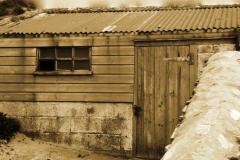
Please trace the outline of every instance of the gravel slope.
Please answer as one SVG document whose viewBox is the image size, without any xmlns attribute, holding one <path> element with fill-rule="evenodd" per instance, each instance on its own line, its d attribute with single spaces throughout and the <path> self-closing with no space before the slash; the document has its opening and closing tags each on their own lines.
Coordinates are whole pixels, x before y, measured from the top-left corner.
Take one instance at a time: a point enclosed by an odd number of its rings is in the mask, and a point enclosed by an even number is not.
<svg viewBox="0 0 240 160">
<path fill-rule="evenodd" d="M 120 158 L 103 155 L 94 153 L 65 145 L 61 145 L 57 144 L 44 142 L 39 140 L 33 140 L 21 134 L 17 134 L 15 138 L 8 144 L 1 143 L 0 146 L 0 160 L 124 160 L 124 158 Z"/>
</svg>

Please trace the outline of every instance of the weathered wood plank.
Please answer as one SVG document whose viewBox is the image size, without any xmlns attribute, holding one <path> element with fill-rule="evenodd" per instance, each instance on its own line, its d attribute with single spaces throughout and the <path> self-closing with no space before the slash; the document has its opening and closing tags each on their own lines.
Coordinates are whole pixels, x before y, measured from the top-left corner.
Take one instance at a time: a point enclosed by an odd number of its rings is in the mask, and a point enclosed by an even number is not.
<svg viewBox="0 0 240 160">
<path fill-rule="evenodd" d="M 0 74 L 19 74 L 17 75 L 24 74 L 32 74 L 36 69 L 36 67 L 34 66 L 0 66 Z"/>
<path fill-rule="evenodd" d="M 135 63 L 134 71 L 135 75 L 134 73 L 134 94 L 133 92 L 134 98 L 134 103 L 133 108 L 134 106 L 138 106 L 139 102 L 138 101 L 138 93 L 139 77 L 138 77 L 139 75 L 138 70 L 139 72 L 139 67 L 140 67 L 138 62 L 139 60 L 139 47 L 132 48 L 134 49 L 134 65 Z M 139 136 L 138 138 L 139 129 L 139 125 L 137 125 L 139 122 L 139 117 L 140 116 L 136 115 L 134 108 L 133 109 L 133 111 L 135 116 L 133 116 L 133 126 L 132 133 L 133 131 L 133 136 L 132 145 L 133 143 L 132 150 L 133 156 L 136 157 L 138 151 L 138 147 L 137 144 L 139 140 L 138 141 Z"/>
<path fill-rule="evenodd" d="M 144 147 L 143 140 L 144 142 L 143 131 L 144 127 L 143 123 L 144 109 L 144 104 L 143 81 L 143 66 L 144 68 L 143 59 L 143 49 L 140 47 L 137 48 L 137 54 L 136 52 L 137 58 L 137 64 L 136 68 L 137 72 L 136 78 L 137 82 L 136 87 L 137 85 L 137 106 L 141 108 L 141 111 L 137 112 L 136 119 L 137 119 L 136 128 L 137 128 L 136 135 L 136 150 L 137 156 L 141 156 L 138 154 L 143 153 L 144 153 Z"/>
<path fill-rule="evenodd" d="M 170 138 L 176 126 L 178 117 L 177 116 L 178 111 L 177 104 L 178 104 L 177 100 L 177 92 L 178 94 L 177 87 L 177 83 L 178 79 L 177 74 L 177 62 L 171 61 L 169 61 L 169 71 L 168 69 L 169 74 L 169 78 L 168 93 L 167 92 L 168 96 L 169 107 L 167 113 L 168 111 L 168 122 L 167 120 L 168 127 L 167 131 L 168 130 L 167 134 L 168 140 L 167 142 L 170 143 Z M 168 56 L 169 58 L 178 57 L 178 50 L 177 46 L 168 46 L 167 48 Z"/>
<path fill-rule="evenodd" d="M 194 61 L 193 65 L 190 66 L 190 95 L 192 95 L 195 87 L 195 83 L 198 78 L 198 56 L 197 49 L 197 45 L 190 45 L 190 53 L 193 58 L 193 63 Z"/>
<path fill-rule="evenodd" d="M 94 65 L 99 64 L 134 64 L 134 56 L 92 56 L 92 64 L 96 64 Z"/>
<path fill-rule="evenodd" d="M 126 94 L 114 93 L 116 94 L 110 93 L 100 93 L 102 94 L 96 93 L 7 93 L 9 94 L 4 93 L 0 93 L 0 101 L 18 101 L 25 102 L 23 101 L 32 102 L 133 102 L 133 94 Z"/>
<path fill-rule="evenodd" d="M 36 57 L 36 48 L 0 48 L 0 57 Z"/>
<path fill-rule="evenodd" d="M 149 132 L 147 136 L 148 138 L 148 143 L 149 159 L 154 159 L 156 155 L 155 154 L 156 149 L 155 138 L 156 135 L 155 130 L 155 93 L 155 84 L 156 86 L 155 77 L 155 51 L 153 47 L 150 47 L 149 50 L 149 55 L 148 53 L 149 61 L 149 70 L 148 74 L 149 88 L 148 86 L 149 94 L 149 102 L 150 102 L 147 107 L 149 108 L 149 119 L 148 123 L 149 127 Z"/>
<path fill-rule="evenodd" d="M 150 104 L 149 95 L 149 89 L 148 91 L 149 84 L 150 82 L 148 81 L 149 77 L 148 78 L 149 66 L 149 55 L 148 57 L 149 52 L 149 48 L 147 47 L 143 47 L 143 66 L 144 64 L 143 71 L 143 89 L 144 107 L 143 112 L 144 110 L 143 119 L 143 125 L 144 127 L 142 133 L 143 131 L 143 139 L 144 137 L 143 143 L 144 149 L 143 151 L 145 158 L 148 158 L 149 155 L 147 151 L 149 150 L 148 146 L 148 142 L 149 140 L 148 135 L 151 136 L 149 132 L 149 125 L 148 121 L 150 121 L 149 112 L 149 102 Z"/>
<path fill-rule="evenodd" d="M 112 93 L 116 92 L 119 93 L 133 93 L 133 84 L 60 84 L 62 85 L 56 84 L 7 84 L 9 85 L 4 84 L 0 84 L 0 92 L 33 92 L 50 93 L 48 92 L 57 93 L 61 92 L 64 93 L 79 93 L 83 92 L 87 93 L 91 92 L 94 93 L 103 93 L 107 92 Z"/>
<path fill-rule="evenodd" d="M 36 65 L 36 58 L 34 57 L 0 57 L 0 66 L 31 66 Z"/>
<path fill-rule="evenodd" d="M 181 66 L 181 71 L 179 75 L 180 75 L 178 82 L 179 82 L 178 89 L 179 87 L 179 91 L 178 98 L 179 96 L 178 105 L 178 116 L 180 116 L 182 114 L 182 110 L 185 105 L 187 100 L 189 100 L 190 94 L 190 68 L 189 63 L 185 62 L 179 62 L 180 68 Z M 180 56 L 183 57 L 187 57 L 189 53 L 189 46 L 180 46 L 179 48 L 178 46 Z"/>
<path fill-rule="evenodd" d="M 134 65 L 92 65 L 93 74 L 99 75 L 101 74 L 108 75 L 106 74 L 113 75 L 133 75 L 134 73 Z M 36 70 L 36 66 L 0 66 L 0 74 L 33 74 Z"/>
<path fill-rule="evenodd" d="M 114 46 L 134 46 L 134 41 L 133 41 L 135 37 L 136 36 L 110 36 L 108 37 L 98 37 L 94 38 L 94 41 L 93 46 L 107 46 L 105 45 Z"/>
<path fill-rule="evenodd" d="M 164 146 L 167 145 L 166 142 L 166 134 L 165 136 L 166 128 L 166 114 L 165 116 L 167 102 L 166 97 L 166 89 L 167 84 L 166 77 L 167 73 L 166 72 L 166 64 L 167 62 L 162 60 L 166 57 L 166 47 L 156 47 L 155 50 L 156 57 L 155 60 L 155 114 L 155 135 L 156 149 L 155 149 L 157 153 L 155 153 L 156 156 L 159 160 L 160 158 L 160 154 L 158 153 L 163 153 L 164 149 Z"/>
<path fill-rule="evenodd" d="M 122 55 L 134 55 L 134 46 L 112 46 L 108 47 L 93 47 L 92 50 L 92 54 L 93 56 L 106 55 L 110 56 L 115 55 L 117 56 Z"/>
<path fill-rule="evenodd" d="M 134 64 L 134 56 L 92 56 L 92 63 L 93 65 L 100 64 Z M 1 57 L 0 60 L 0 65 L 4 66 L 11 65 L 25 66 L 26 65 L 36 65 L 36 57 Z"/>
<path fill-rule="evenodd" d="M 114 36 L 106 37 L 108 36 L 100 37 L 65 37 L 45 38 L 8 38 L 0 39 L 0 47 L 38 47 L 57 46 L 122 46 L 133 46 L 134 44 L 133 39 L 134 37 L 118 36 Z"/>
<path fill-rule="evenodd" d="M 93 65 L 92 67 L 94 74 L 110 74 L 119 75 L 128 74 L 133 75 L 134 73 L 134 65 Z"/>
<path fill-rule="evenodd" d="M 92 65 L 93 73 L 96 74 L 112 74 L 116 75 L 123 74 L 134 74 L 134 65 L 94 65 L 93 67 Z"/>
<path fill-rule="evenodd" d="M 83 76 L 43 76 L 25 75 L 1 75 L 0 78 L 0 83 L 37 83 L 35 84 L 41 83 L 48 84 L 52 83 L 65 84 L 71 84 L 69 83 L 76 84 L 80 84 L 85 83 L 87 84 L 96 83 L 105 84 L 103 83 L 114 84 L 133 84 L 134 82 L 134 76 L 132 75 L 103 75 Z"/>
</svg>

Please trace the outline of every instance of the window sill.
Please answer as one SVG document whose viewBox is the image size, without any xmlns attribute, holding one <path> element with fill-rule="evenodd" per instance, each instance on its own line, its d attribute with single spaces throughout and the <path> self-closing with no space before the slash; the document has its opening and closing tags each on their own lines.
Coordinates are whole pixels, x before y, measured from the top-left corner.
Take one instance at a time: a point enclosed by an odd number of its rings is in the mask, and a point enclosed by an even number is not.
<svg viewBox="0 0 240 160">
<path fill-rule="evenodd" d="M 65 76 L 70 75 L 68 76 L 73 76 L 77 75 L 75 76 L 82 75 L 93 75 L 93 72 L 91 71 L 85 70 L 82 70 L 78 71 L 38 71 L 34 72 L 34 75 L 37 76 L 53 76 L 60 75 Z"/>
</svg>

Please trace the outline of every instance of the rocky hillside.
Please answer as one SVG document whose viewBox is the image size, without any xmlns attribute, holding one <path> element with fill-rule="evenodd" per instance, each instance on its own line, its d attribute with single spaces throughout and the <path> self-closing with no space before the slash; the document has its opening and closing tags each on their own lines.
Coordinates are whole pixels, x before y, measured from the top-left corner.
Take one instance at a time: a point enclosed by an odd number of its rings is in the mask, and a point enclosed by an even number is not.
<svg viewBox="0 0 240 160">
<path fill-rule="evenodd" d="M 26 11 L 31 10 L 36 8 L 34 4 L 31 2 L 27 0 L 0 0 L 0 17 L 2 16 L 13 15 L 17 15 L 22 14 Z"/>
</svg>

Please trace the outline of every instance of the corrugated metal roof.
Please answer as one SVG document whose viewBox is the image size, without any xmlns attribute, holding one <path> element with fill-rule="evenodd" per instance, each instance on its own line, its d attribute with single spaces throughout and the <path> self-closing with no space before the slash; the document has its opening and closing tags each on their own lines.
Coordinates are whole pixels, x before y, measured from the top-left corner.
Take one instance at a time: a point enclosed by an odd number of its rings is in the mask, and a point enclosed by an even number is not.
<svg viewBox="0 0 240 160">
<path fill-rule="evenodd" d="M 12 26 L 7 26 L 5 25 L 0 27 L 0 33 L 9 34 L 51 34 L 74 33 L 84 33 L 88 34 L 93 33 L 100 33 L 111 32 L 115 33 L 120 32 L 155 32 L 192 31 L 202 30 L 223 29 L 235 29 L 240 27 L 240 8 L 239 4 L 234 6 L 222 6 L 202 7 L 194 8 L 172 9 L 147 10 L 139 11 L 104 12 L 75 13 L 49 14 L 28 19 L 23 21 L 18 24 Z"/>
</svg>

